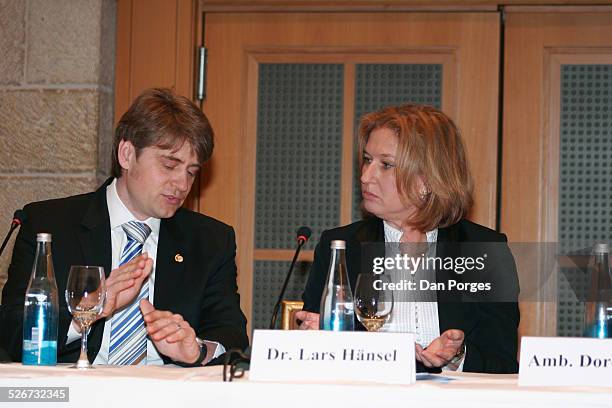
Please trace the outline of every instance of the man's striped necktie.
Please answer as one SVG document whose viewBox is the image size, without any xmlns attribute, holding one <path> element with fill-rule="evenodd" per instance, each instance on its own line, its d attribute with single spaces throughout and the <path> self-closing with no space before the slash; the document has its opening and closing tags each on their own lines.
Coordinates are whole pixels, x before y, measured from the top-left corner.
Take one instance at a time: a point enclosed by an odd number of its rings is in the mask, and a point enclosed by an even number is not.
<svg viewBox="0 0 612 408">
<path fill-rule="evenodd" d="M 143 282 L 140 292 L 133 302 L 120 311 L 115 313 L 111 320 L 111 331 L 108 363 L 114 365 L 136 365 L 145 363 L 147 347 L 146 331 L 142 314 L 139 307 L 140 299 L 148 299 L 149 293 L 148 279 Z M 121 255 L 120 266 L 142 253 L 143 245 L 152 230 L 147 224 L 133 221 L 121 225 L 127 236 L 127 241 Z"/>
</svg>

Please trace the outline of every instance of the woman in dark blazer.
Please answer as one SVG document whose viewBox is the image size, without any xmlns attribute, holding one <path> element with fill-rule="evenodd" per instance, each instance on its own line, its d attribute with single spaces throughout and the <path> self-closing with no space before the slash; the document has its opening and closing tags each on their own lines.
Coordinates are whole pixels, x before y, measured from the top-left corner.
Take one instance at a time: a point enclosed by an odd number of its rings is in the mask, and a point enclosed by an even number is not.
<svg viewBox="0 0 612 408">
<path fill-rule="evenodd" d="M 518 371 L 517 352 L 519 314 L 517 302 L 519 288 L 514 260 L 507 246 L 505 235 L 464 219 L 472 203 L 473 184 L 466 159 L 465 150 L 457 127 L 445 114 L 433 107 L 408 104 L 389 108 L 365 115 L 361 121 L 359 131 L 359 153 L 361 169 L 362 207 L 368 216 L 364 220 L 323 233 L 315 251 L 315 258 L 303 297 L 305 310 L 297 313 L 301 329 L 318 329 L 320 300 L 327 276 L 330 258 L 330 244 L 332 240 L 345 240 L 350 285 L 353 289 L 359 272 L 372 272 L 374 257 L 389 256 L 388 244 L 393 243 L 433 246 L 436 259 L 451 260 L 451 265 L 469 258 L 480 259 L 482 268 L 469 272 L 436 264 L 433 275 L 439 289 L 433 291 L 434 301 L 396 302 L 391 321 L 382 330 L 414 332 L 417 340 L 416 355 L 418 363 L 430 369 L 441 369 L 496 373 L 513 373 Z M 419 280 L 420 269 L 414 276 Z"/>
</svg>

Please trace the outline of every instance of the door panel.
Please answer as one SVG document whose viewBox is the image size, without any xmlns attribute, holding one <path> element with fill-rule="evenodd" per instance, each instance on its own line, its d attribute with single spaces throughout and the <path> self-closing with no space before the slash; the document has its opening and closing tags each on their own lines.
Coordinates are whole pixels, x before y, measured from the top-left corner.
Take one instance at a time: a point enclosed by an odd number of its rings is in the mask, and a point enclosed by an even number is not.
<svg viewBox="0 0 612 408">
<path fill-rule="evenodd" d="M 612 90 L 611 86 L 612 52 L 612 13 L 609 8 L 593 13 L 574 7 L 571 13 L 548 9 L 533 13 L 528 7 L 508 8 L 506 23 L 506 37 L 501 213 L 501 228 L 514 242 L 556 242 L 566 251 L 587 247 L 597 240 L 610 240 L 612 220 L 610 185 L 612 181 L 609 177 L 612 157 L 608 152 L 612 147 Z M 539 283 L 548 290 L 543 295 L 547 300 L 559 298 L 559 301 L 521 303 L 521 335 L 580 335 L 582 310 L 565 278 L 554 273 L 550 280 Z"/>
</svg>

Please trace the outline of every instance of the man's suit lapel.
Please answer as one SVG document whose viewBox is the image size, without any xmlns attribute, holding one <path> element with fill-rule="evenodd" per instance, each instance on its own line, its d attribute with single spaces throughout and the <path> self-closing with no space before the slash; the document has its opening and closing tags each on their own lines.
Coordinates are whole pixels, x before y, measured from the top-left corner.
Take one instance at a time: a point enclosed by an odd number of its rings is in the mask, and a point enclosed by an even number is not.
<svg viewBox="0 0 612 408">
<path fill-rule="evenodd" d="M 189 259 L 190 254 L 186 253 L 186 247 L 183 234 L 177 222 L 175 217 L 167 219 L 162 219 L 160 225 L 160 230 L 156 260 L 155 283 L 154 301 L 156 309 L 165 310 L 170 310 L 172 305 L 181 304 L 177 299 L 184 295 L 177 287 L 177 282 L 183 281 L 182 276 L 185 264 Z"/>
<path fill-rule="evenodd" d="M 112 254 L 110 232 L 110 224 L 107 204 L 106 199 L 106 190 L 107 182 L 95 192 L 92 201 L 85 215 L 81 221 L 81 227 L 79 235 L 79 241 L 85 262 L 91 265 L 98 265 L 104 267 L 106 278 L 110 274 L 112 261 Z"/>
</svg>

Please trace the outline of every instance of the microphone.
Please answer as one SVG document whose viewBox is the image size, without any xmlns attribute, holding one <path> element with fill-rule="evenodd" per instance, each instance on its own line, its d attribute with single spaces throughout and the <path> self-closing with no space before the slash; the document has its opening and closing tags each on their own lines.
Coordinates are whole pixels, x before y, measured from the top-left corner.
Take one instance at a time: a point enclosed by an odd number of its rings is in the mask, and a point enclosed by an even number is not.
<svg viewBox="0 0 612 408">
<path fill-rule="evenodd" d="M 14 230 L 18 228 L 22 223 L 26 221 L 27 217 L 25 212 L 21 209 L 14 211 L 13 218 L 10 229 L 5 238 L 0 249 L 0 256 L 1 256 Z"/>
<path fill-rule="evenodd" d="M 308 240 L 312 232 L 310 228 L 306 226 L 302 226 L 297 230 L 296 235 L 297 247 L 291 264 L 287 274 L 278 299 L 275 305 L 269 327 L 270 330 L 274 329 L 276 323 L 278 312 L 294 267 L 300 251 L 302 247 Z"/>
<path fill-rule="evenodd" d="M 303 226 L 298 229 L 296 233 L 297 237 L 297 241 L 299 245 L 301 245 L 305 244 L 308 240 L 312 232 L 310 228 L 306 226 Z"/>
</svg>

